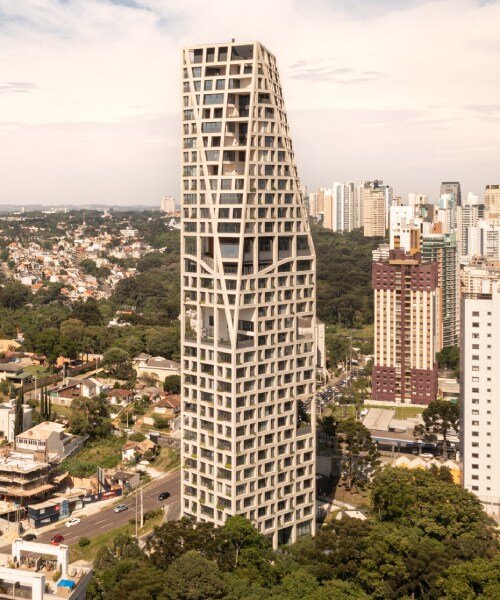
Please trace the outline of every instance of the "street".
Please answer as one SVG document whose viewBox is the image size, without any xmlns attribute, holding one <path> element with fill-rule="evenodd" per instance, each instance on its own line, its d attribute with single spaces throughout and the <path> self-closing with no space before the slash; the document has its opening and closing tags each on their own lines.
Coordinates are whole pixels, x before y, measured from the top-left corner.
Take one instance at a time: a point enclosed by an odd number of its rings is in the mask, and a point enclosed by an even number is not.
<svg viewBox="0 0 500 600">
<path fill-rule="evenodd" d="M 63 523 L 49 531 L 37 536 L 37 542 L 48 543 L 55 534 L 63 535 L 65 544 L 74 544 L 82 537 L 91 538 L 124 524 L 135 517 L 135 491 L 123 500 L 119 499 L 115 504 L 87 517 L 82 515 L 77 511 L 74 516 L 81 517 L 81 523 L 70 528 Z M 168 520 L 174 520 L 179 517 L 180 509 L 180 471 L 175 471 L 159 478 L 143 488 L 143 498 L 144 512 L 169 505 Z M 118 504 L 124 504 L 128 505 L 128 510 L 118 513 L 114 513 L 114 507 Z M 158 501 L 159 494 L 167 490 L 171 495 L 169 499 L 163 502 Z M 0 552 L 10 552 L 10 545 L 0 548 Z"/>
</svg>

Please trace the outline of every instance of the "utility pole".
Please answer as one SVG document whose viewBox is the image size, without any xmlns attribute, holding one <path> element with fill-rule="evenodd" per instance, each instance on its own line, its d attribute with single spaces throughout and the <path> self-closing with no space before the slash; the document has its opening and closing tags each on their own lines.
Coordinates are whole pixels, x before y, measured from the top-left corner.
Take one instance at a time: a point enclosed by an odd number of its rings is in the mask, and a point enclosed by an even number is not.
<svg viewBox="0 0 500 600">
<path fill-rule="evenodd" d="M 138 494 L 136 490 L 135 499 L 135 536 L 137 540 L 139 539 L 138 536 Z"/>
<path fill-rule="evenodd" d="M 144 525 L 144 519 L 143 500 L 143 490 L 141 487 L 140 492 L 140 528 L 142 529 Z"/>
</svg>

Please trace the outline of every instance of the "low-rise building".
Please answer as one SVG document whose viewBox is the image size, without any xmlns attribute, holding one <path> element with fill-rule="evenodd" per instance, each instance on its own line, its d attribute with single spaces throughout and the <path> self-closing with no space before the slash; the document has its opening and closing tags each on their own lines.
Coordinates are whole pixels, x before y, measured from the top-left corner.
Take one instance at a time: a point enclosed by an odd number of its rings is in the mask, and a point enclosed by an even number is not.
<svg viewBox="0 0 500 600">
<path fill-rule="evenodd" d="M 33 453 L 13 451 L 9 447 L 0 449 L 0 499 L 17 502 L 20 506 L 25 506 L 38 499 L 47 497 L 57 486 L 64 474 L 57 475 L 55 470 L 57 466 L 47 461 L 37 459 Z"/>
<path fill-rule="evenodd" d="M 10 443 L 14 441 L 14 436 L 16 404 L 16 400 L 12 400 L 0 404 L 0 440 L 5 440 Z M 33 409 L 27 405 L 23 405 L 23 419 L 22 432 L 32 427 L 32 417 Z"/>
<path fill-rule="evenodd" d="M 180 364 L 176 362 L 158 356 L 154 357 L 145 353 L 143 353 L 133 358 L 133 364 L 138 377 L 153 377 L 163 382 L 168 376 L 180 374 Z"/>
<path fill-rule="evenodd" d="M 180 396 L 176 394 L 164 394 L 161 400 L 155 403 L 154 408 L 154 412 L 161 415 L 165 416 L 168 420 L 173 418 L 180 413 L 181 403 Z"/>
<path fill-rule="evenodd" d="M 65 424 L 44 421 L 22 433 L 15 437 L 15 450 L 21 452 L 32 453 L 36 459 L 56 463 L 72 454 L 83 445 L 83 439 L 67 432 Z"/>
<path fill-rule="evenodd" d="M 107 393 L 108 400 L 112 405 L 125 406 L 132 402 L 134 399 L 134 394 L 133 390 L 125 389 L 113 389 Z"/>
<path fill-rule="evenodd" d="M 49 396 L 54 404 L 70 407 L 72 402 L 76 398 L 90 398 L 107 391 L 110 387 L 109 383 L 104 383 L 93 378 L 83 379 L 68 377 L 58 386 L 49 391 Z"/>
<path fill-rule="evenodd" d="M 88 586 L 92 577 L 92 569 L 90 564 L 80 561 L 70 564 L 69 557 L 69 546 L 62 544 L 56 546 L 34 542 L 28 542 L 18 538 L 12 544 L 11 554 L 0 554 L 0 596 L 6 600 L 18 598 L 29 598 L 33 600 L 49 600 L 53 598 L 65 598 L 69 600 L 85 600 Z M 60 576 L 54 579 L 56 572 Z"/>
<path fill-rule="evenodd" d="M 122 461 L 127 462 L 134 461 L 137 456 L 143 457 L 148 453 L 155 453 L 157 449 L 157 445 L 149 439 L 144 440 L 139 442 L 134 441 L 130 441 L 126 442 L 122 448 Z"/>
</svg>

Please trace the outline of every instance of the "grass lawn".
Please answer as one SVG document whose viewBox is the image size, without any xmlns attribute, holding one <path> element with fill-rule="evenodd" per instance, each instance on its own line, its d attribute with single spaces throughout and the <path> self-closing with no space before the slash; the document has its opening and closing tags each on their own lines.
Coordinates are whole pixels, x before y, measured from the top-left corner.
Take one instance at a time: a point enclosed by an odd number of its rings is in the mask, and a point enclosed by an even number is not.
<svg viewBox="0 0 500 600">
<path fill-rule="evenodd" d="M 338 417 L 342 417 L 345 415 L 346 418 L 351 417 L 356 417 L 356 410 L 354 405 L 347 405 L 343 406 L 335 405 L 327 405 L 322 412 L 322 416 L 329 416 L 334 412 Z"/>
<path fill-rule="evenodd" d="M 90 537 L 90 544 L 82 548 L 77 543 L 70 545 L 70 562 L 80 560 L 93 561 L 101 547 L 111 545 L 115 537 L 120 534 L 135 536 L 135 524 L 127 523 L 97 536 Z M 153 530 L 154 527 L 160 525 L 164 515 L 162 514 L 146 521 L 144 527 L 139 530 L 139 536 L 143 535 Z"/>
<path fill-rule="evenodd" d="M 115 468 L 121 461 L 121 449 L 126 440 L 124 437 L 111 436 L 107 438 L 87 443 L 82 451 L 74 457 L 63 461 L 61 464 L 62 468 L 68 470 L 71 476 L 84 477 L 89 476 L 95 473 L 98 467 L 107 468 Z"/>
<path fill-rule="evenodd" d="M 62 417 L 67 418 L 70 416 L 71 412 L 71 408 L 69 407 L 58 405 L 52 404 L 52 413 L 58 415 Z"/>
<path fill-rule="evenodd" d="M 24 372 L 33 375 L 37 374 L 37 376 L 43 376 L 51 374 L 45 367 L 41 366 L 34 365 L 30 365 L 26 367 L 25 366 Z"/>
<path fill-rule="evenodd" d="M 339 327 L 336 325 L 326 325 L 326 331 L 334 333 L 348 337 L 352 335 L 353 340 L 366 339 L 366 340 L 373 339 L 373 330 L 374 326 L 372 322 L 370 325 L 366 325 L 358 329 L 350 329 L 346 327 Z"/>
</svg>

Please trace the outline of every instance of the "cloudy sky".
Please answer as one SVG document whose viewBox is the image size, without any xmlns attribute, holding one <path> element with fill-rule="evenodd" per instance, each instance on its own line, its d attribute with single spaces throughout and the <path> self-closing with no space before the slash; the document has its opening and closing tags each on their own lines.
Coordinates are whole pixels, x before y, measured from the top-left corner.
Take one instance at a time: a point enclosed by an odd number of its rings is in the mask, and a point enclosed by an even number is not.
<svg viewBox="0 0 500 600">
<path fill-rule="evenodd" d="M 0 203 L 74 203 L 157 204 L 162 195 L 179 195 L 179 166 L 180 47 L 190 44 L 258 39 L 277 55 L 302 182 L 312 189 L 335 181 L 379 178 L 393 185 L 397 194 L 420 190 L 436 197 L 441 180 L 461 180 L 463 189 L 482 195 L 486 182 L 500 183 L 500 0 L 8 0 L 0 0 Z"/>
</svg>

